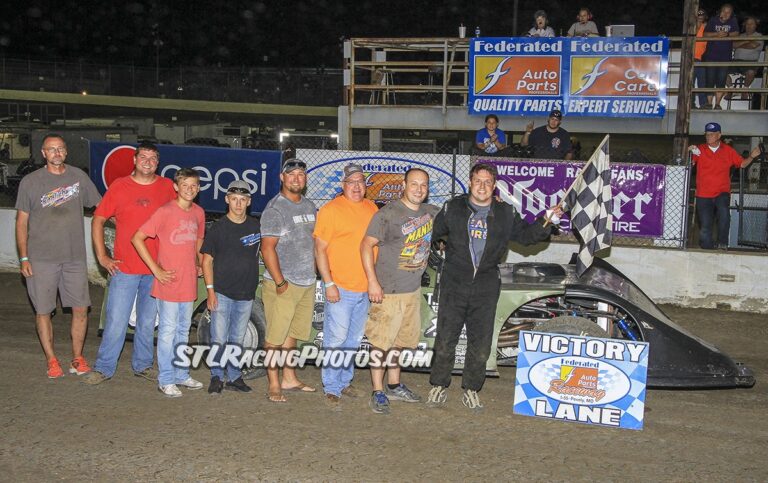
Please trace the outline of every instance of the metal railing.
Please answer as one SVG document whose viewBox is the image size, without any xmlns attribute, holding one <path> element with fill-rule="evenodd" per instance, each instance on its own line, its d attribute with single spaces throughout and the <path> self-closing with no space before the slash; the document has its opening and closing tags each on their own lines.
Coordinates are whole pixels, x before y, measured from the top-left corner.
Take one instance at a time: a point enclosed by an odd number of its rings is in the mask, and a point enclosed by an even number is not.
<svg viewBox="0 0 768 483">
<path fill-rule="evenodd" d="M 368 105 L 389 105 L 393 104 L 409 106 L 439 105 L 444 111 L 449 106 L 463 106 L 467 103 L 469 66 L 468 61 L 470 39 L 464 38 L 354 38 L 347 41 L 345 48 L 345 104 L 354 109 L 355 104 Z M 768 94 L 768 75 L 763 75 L 761 88 L 726 87 L 720 88 L 697 87 L 692 89 L 692 93 L 737 92 L 747 94 Z M 768 46 L 764 51 L 765 60 L 761 62 L 696 62 L 694 66 L 709 67 L 768 67 Z M 680 70 L 680 61 L 670 62 L 668 66 L 668 74 L 677 74 Z M 670 43 L 679 47 L 669 49 L 679 52 L 683 37 L 669 37 Z M 696 38 L 701 42 L 745 40 L 739 37 L 732 37 L 728 39 Z M 667 95 L 678 95 L 678 86 L 667 86 Z M 762 96 L 760 109 L 766 109 L 766 96 Z M 748 40 L 768 40 L 768 36 L 755 37 Z"/>
</svg>

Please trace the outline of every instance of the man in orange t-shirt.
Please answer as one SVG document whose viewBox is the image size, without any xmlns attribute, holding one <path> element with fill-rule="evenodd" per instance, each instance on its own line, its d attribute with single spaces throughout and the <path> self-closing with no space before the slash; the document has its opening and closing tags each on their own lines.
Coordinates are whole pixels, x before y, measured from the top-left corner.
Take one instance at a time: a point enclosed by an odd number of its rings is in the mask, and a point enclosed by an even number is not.
<svg viewBox="0 0 768 483">
<path fill-rule="evenodd" d="M 377 209 L 373 202 L 365 198 L 366 178 L 361 165 L 349 164 L 344 169 L 342 184 L 342 194 L 322 207 L 318 213 L 314 232 L 316 264 L 325 286 L 325 299 L 323 337 L 323 347 L 327 354 L 322 369 L 322 378 L 327 405 L 335 410 L 340 410 L 340 396 L 356 397 L 360 395 L 351 385 L 354 374 L 354 356 L 363 337 L 369 306 L 367 277 L 363 268 L 360 247 L 368 225 Z"/>
<path fill-rule="evenodd" d="M 704 37 L 704 30 L 708 20 L 708 16 L 705 10 L 699 9 L 697 12 L 697 20 L 696 35 L 697 39 Z M 696 81 L 696 85 L 699 89 L 705 87 L 706 81 L 705 67 L 697 66 L 694 65 L 694 76 Z M 694 47 L 694 62 L 701 62 L 702 58 L 707 46 L 707 42 L 696 41 Z M 698 100 L 698 106 L 696 107 L 703 109 L 707 103 L 707 93 L 699 93 L 695 95 Z M 711 104 L 708 108 L 712 108 Z"/>
</svg>

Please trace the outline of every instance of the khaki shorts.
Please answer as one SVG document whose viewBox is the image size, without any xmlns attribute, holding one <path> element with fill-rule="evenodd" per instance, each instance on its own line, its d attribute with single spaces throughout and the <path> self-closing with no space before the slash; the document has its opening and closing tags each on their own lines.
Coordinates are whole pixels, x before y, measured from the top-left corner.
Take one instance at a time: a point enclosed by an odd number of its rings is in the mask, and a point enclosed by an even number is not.
<svg viewBox="0 0 768 483">
<path fill-rule="evenodd" d="M 267 328 L 265 339 L 268 344 L 281 347 L 287 337 L 305 341 L 309 339 L 314 310 L 315 286 L 303 287 L 289 283 L 286 291 L 278 296 L 276 290 L 276 285 L 273 281 L 265 279 L 262 288 L 262 300 L 264 304 Z"/>
<path fill-rule="evenodd" d="M 399 294 L 385 294 L 382 303 L 370 305 L 367 324 L 365 329 L 365 333 L 371 345 L 379 349 L 388 350 L 393 347 L 415 349 L 419 341 L 419 333 L 421 325 L 420 309 L 421 305 L 421 288 L 411 293 Z"/>
<path fill-rule="evenodd" d="M 79 261 L 63 263 L 43 262 L 31 260 L 33 276 L 26 278 L 27 291 L 37 314 L 46 316 L 56 309 L 57 291 L 60 296 L 62 307 L 88 307 L 91 303 L 89 294 L 87 273 L 85 261 Z"/>
</svg>

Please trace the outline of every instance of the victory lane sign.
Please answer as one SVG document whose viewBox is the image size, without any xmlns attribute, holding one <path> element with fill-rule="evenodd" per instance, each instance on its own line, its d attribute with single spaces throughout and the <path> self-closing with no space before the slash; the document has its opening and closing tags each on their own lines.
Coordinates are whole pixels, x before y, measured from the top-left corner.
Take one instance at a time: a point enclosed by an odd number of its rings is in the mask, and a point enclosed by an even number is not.
<svg viewBox="0 0 768 483">
<path fill-rule="evenodd" d="M 640 430 L 643 426 L 649 346 L 647 342 L 642 342 L 574 336 L 526 331 L 520 331 L 520 352 L 518 356 L 513 410 L 515 414 L 612 427 Z"/>
</svg>

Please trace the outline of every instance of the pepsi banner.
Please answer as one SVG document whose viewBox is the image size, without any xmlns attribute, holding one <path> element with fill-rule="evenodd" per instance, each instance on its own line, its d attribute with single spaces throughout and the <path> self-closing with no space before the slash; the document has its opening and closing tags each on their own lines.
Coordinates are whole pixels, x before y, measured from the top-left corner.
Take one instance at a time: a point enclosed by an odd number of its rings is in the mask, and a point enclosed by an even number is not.
<svg viewBox="0 0 768 483">
<path fill-rule="evenodd" d="M 611 183 L 613 199 L 613 233 L 618 236 L 647 237 L 661 237 L 664 230 L 664 218 L 666 167 L 662 165 L 615 163 L 611 165 L 612 179 Z M 542 160 L 501 161 L 497 158 L 481 158 L 476 161 L 494 165 L 498 170 L 497 187 L 500 195 L 504 201 L 514 206 L 523 218 L 530 223 L 544 214 L 546 209 L 557 204 L 563 197 L 585 163 Z M 570 221 L 566 214 L 560 225 L 563 230 L 570 230 Z"/>
<path fill-rule="evenodd" d="M 669 43 L 668 39 L 661 37 L 599 38 L 477 38 L 471 39 L 469 54 L 469 114 L 530 115 L 546 116 L 552 109 L 559 109 L 566 115 L 613 117 L 663 117 L 665 113 Z"/>
<path fill-rule="evenodd" d="M 171 179 L 179 168 L 195 168 L 200 174 L 200 192 L 196 201 L 206 212 L 226 213 L 227 206 L 224 200 L 227 186 L 234 180 L 244 180 L 249 184 L 252 196 L 251 213 L 261 213 L 269 200 L 279 192 L 280 186 L 279 174 L 281 163 L 281 152 L 256 150 L 192 146 L 160 145 L 158 147 L 160 157 L 157 173 Z M 130 175 L 133 169 L 135 146 L 118 143 L 100 142 L 90 142 L 90 176 L 102 195 L 114 179 Z"/>
<path fill-rule="evenodd" d="M 647 342 L 562 335 L 558 334 L 526 331 L 520 331 L 520 351 L 518 355 L 513 410 L 515 414 L 611 427 L 639 430 L 643 429 L 649 347 Z"/>
</svg>

